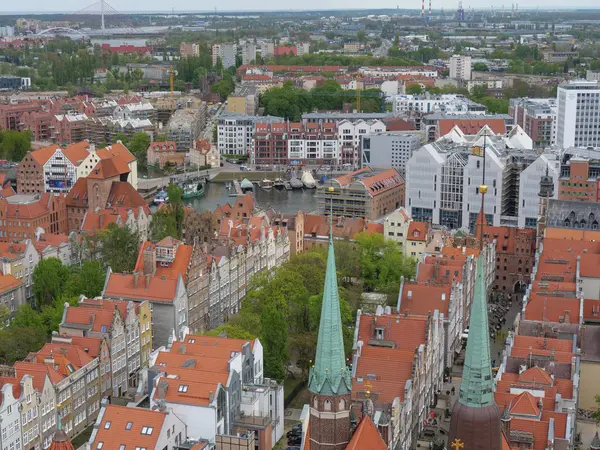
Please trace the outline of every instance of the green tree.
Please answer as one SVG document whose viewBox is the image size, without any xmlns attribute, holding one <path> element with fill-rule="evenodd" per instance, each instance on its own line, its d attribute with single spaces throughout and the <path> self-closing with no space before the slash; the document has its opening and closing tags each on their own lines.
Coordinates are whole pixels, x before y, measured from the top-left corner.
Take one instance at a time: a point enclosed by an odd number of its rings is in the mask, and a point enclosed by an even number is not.
<svg viewBox="0 0 600 450">
<path fill-rule="evenodd" d="M 15 362 L 24 359 L 30 352 L 37 351 L 46 343 L 47 337 L 44 330 L 30 327 L 13 327 L 15 326 L 0 331 L 0 363 L 11 365 Z"/>
<path fill-rule="evenodd" d="M 206 333 L 207 335 L 212 336 L 225 336 L 229 338 L 234 339 L 254 340 L 257 336 L 254 334 L 247 331 L 242 327 L 238 325 L 233 325 L 230 323 L 224 324 Z"/>
<path fill-rule="evenodd" d="M 101 260 L 111 268 L 113 272 L 117 273 L 124 272 L 130 272 L 134 269 L 137 257 L 139 245 L 139 240 L 138 233 L 131 230 L 126 226 L 120 227 L 116 223 L 111 223 L 107 228 L 101 231 L 99 235 L 100 243 L 100 254 Z"/>
<path fill-rule="evenodd" d="M 473 64 L 473 70 L 476 71 L 484 72 L 488 72 L 489 70 L 488 66 L 485 63 L 479 62 Z"/>
<path fill-rule="evenodd" d="M 138 168 L 145 171 L 147 166 L 147 152 L 151 140 L 149 135 L 143 132 L 134 133 L 128 143 L 128 148 L 136 158 L 138 164 Z"/>
<path fill-rule="evenodd" d="M 23 132 L 8 130 L 0 133 L 0 146 L 2 158 L 10 161 L 19 162 L 22 160 L 25 155 L 31 148 L 32 134 L 30 130 Z"/>
<path fill-rule="evenodd" d="M 152 240 L 159 241 L 168 236 L 178 239 L 180 235 L 177 226 L 176 218 L 171 212 L 167 204 L 152 215 L 152 219 L 150 228 L 150 232 Z"/>
<path fill-rule="evenodd" d="M 418 84 L 413 84 L 415 83 L 407 85 L 405 90 L 406 94 L 415 95 L 419 95 L 423 93 L 423 88 Z"/>
<path fill-rule="evenodd" d="M 271 303 L 264 307 L 260 315 L 261 333 L 261 341 L 264 347 L 264 370 L 267 377 L 283 380 L 286 373 L 286 365 L 288 357 L 288 325 L 285 318 L 284 307 L 285 299 L 280 296 L 271 299 Z"/>
<path fill-rule="evenodd" d="M 101 263 L 95 259 L 91 261 L 84 261 L 81 266 L 73 266 L 69 268 L 70 272 L 69 278 L 65 286 L 65 293 L 70 296 L 76 297 L 82 294 L 89 298 L 99 296 L 102 292 L 106 276 L 105 270 Z"/>
<path fill-rule="evenodd" d="M 483 85 L 475 85 L 471 90 L 471 98 L 476 99 L 481 99 L 485 97 L 487 93 L 487 86 Z"/>
<path fill-rule="evenodd" d="M 33 291 L 38 307 L 45 305 L 51 304 L 54 299 L 57 298 L 62 291 L 69 277 L 69 271 L 58 258 L 49 258 L 41 260 L 34 269 L 32 278 L 33 286 Z"/>
<path fill-rule="evenodd" d="M 6 326 L 11 314 L 11 310 L 10 309 L 7 305 L 1 304 L 0 305 L 0 329 L 4 328 Z"/>
</svg>

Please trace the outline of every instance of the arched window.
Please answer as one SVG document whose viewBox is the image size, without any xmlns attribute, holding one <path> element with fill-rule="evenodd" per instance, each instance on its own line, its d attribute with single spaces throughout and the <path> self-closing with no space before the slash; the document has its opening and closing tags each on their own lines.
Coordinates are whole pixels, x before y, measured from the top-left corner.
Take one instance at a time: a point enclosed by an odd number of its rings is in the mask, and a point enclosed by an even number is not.
<svg viewBox="0 0 600 450">
<path fill-rule="evenodd" d="M 314 396 L 313 401 L 313 407 L 316 409 L 318 409 L 318 397 L 316 396 Z"/>
<path fill-rule="evenodd" d="M 324 406 L 323 410 L 326 411 L 331 411 L 331 401 L 329 400 L 325 400 L 324 402 Z"/>
<path fill-rule="evenodd" d="M 340 398 L 338 406 L 338 411 L 344 411 L 345 409 L 345 400 Z"/>
</svg>

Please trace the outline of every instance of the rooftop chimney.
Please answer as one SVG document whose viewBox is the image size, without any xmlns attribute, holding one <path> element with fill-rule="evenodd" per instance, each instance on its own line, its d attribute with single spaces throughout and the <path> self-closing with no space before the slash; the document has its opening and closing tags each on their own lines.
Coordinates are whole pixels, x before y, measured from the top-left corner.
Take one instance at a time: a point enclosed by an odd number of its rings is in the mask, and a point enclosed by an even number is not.
<svg viewBox="0 0 600 450">
<path fill-rule="evenodd" d="M 157 395 L 159 399 L 165 399 L 168 388 L 168 383 L 166 380 L 162 379 L 161 381 L 160 379 L 157 385 Z"/>
<path fill-rule="evenodd" d="M 153 276 L 156 271 L 156 254 L 155 249 L 150 246 L 144 250 L 143 255 L 143 271 L 144 275 L 149 275 Z"/>
<path fill-rule="evenodd" d="M 136 271 L 136 272 L 133 273 L 133 286 L 134 292 L 137 288 L 138 282 L 140 274 L 140 273 Z"/>
<path fill-rule="evenodd" d="M 210 391 L 209 394 L 209 402 L 212 402 L 214 399 L 214 395 L 213 391 Z"/>
</svg>

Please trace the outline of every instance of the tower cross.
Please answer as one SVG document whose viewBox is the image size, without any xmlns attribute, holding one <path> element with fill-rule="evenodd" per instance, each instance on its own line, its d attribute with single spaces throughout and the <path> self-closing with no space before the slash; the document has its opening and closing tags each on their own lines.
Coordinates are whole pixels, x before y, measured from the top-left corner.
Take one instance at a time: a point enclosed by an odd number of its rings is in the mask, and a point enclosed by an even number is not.
<svg viewBox="0 0 600 450">
<path fill-rule="evenodd" d="M 455 439 L 452 444 L 449 445 L 455 449 L 453 450 L 458 450 L 464 447 L 464 445 L 460 439 Z"/>
</svg>

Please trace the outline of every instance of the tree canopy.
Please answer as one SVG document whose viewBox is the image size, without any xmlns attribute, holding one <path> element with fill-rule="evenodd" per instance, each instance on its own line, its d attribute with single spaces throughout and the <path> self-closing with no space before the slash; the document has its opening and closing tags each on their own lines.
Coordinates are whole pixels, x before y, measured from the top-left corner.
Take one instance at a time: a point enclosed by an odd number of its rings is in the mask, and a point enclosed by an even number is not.
<svg viewBox="0 0 600 450">
<path fill-rule="evenodd" d="M 130 272 L 134 269 L 137 258 L 139 243 L 138 233 L 131 230 L 127 226 L 119 227 L 116 223 L 111 223 L 108 227 L 99 233 L 100 247 L 100 257 L 103 262 L 111 268 L 113 272 Z"/>
</svg>

